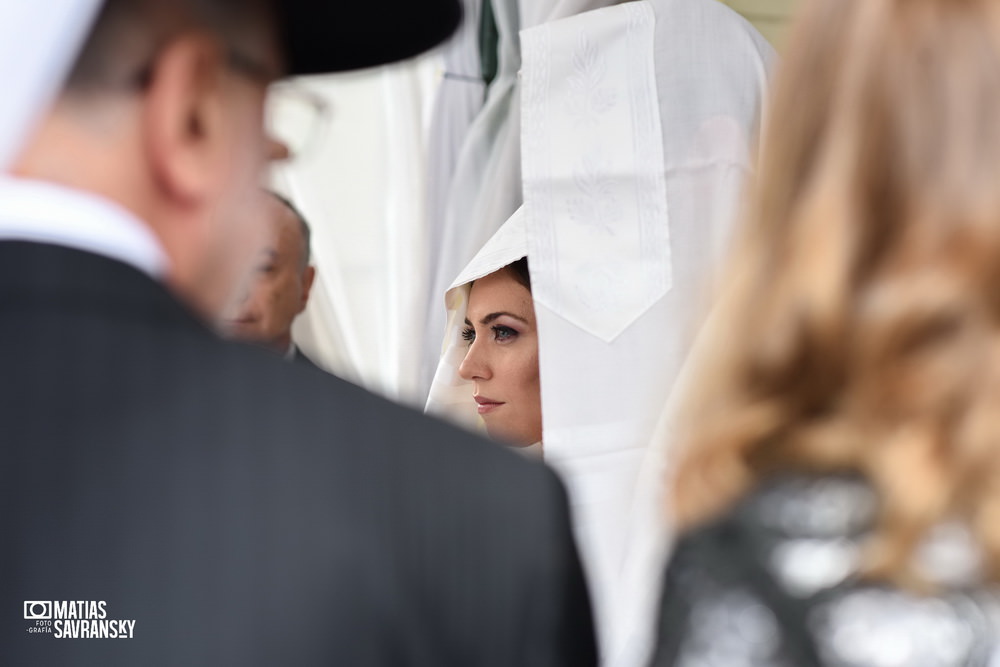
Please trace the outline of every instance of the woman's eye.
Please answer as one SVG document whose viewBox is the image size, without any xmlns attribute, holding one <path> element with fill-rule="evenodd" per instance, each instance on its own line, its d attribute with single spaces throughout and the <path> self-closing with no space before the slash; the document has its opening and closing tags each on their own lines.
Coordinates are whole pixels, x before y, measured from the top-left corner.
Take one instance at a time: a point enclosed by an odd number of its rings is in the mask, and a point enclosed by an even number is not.
<svg viewBox="0 0 1000 667">
<path fill-rule="evenodd" d="M 518 332 L 511 328 L 504 326 L 498 326 L 491 327 L 494 333 L 494 339 L 499 342 L 504 342 L 512 339 L 517 336 Z"/>
<path fill-rule="evenodd" d="M 475 330 L 471 327 L 467 327 L 461 332 L 462 339 L 471 344 L 475 339 Z"/>
</svg>

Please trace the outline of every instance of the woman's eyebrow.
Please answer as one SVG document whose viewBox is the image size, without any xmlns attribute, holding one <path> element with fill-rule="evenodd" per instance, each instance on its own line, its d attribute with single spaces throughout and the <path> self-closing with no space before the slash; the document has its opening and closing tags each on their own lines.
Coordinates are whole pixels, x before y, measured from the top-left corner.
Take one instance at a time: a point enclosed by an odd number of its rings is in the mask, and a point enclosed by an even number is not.
<svg viewBox="0 0 1000 667">
<path fill-rule="evenodd" d="M 487 325 L 502 316 L 507 316 L 515 319 L 527 325 L 529 322 L 524 318 L 515 314 L 505 311 L 499 311 L 487 315 L 480 320 L 480 324 Z"/>
</svg>

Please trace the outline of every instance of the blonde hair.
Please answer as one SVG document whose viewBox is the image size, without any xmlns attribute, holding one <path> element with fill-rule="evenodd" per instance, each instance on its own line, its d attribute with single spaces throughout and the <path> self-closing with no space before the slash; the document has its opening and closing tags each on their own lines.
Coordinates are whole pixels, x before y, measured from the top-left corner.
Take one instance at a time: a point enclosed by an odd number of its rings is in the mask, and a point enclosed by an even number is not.
<svg viewBox="0 0 1000 667">
<path fill-rule="evenodd" d="M 866 475 L 879 495 L 881 506 L 867 573 L 908 585 L 920 585 L 910 566 L 912 550 L 927 530 L 945 517 L 965 520 L 984 551 L 989 579 L 1000 579 L 1000 3 L 993 0 L 811 0 L 799 20 L 777 78 L 760 155 L 759 178 L 751 186 L 741 232 L 727 272 L 682 418 L 683 453 L 674 487 L 672 507 L 682 527 L 706 521 L 748 491 L 761 476 L 776 471 L 858 471 Z"/>
</svg>

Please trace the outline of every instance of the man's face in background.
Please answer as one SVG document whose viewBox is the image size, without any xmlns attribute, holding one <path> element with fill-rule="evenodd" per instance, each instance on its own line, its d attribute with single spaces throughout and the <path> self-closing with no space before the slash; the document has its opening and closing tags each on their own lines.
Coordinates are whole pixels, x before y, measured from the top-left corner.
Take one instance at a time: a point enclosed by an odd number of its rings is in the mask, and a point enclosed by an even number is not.
<svg viewBox="0 0 1000 667">
<path fill-rule="evenodd" d="M 205 237 L 206 244 L 215 258 L 214 265 L 221 275 L 219 282 L 229 287 L 224 302 L 229 302 L 240 282 L 256 261 L 259 248 L 273 236 L 272 214 L 261 215 L 273 198 L 261 191 L 260 184 L 264 181 L 270 161 L 280 154 L 273 139 L 267 135 L 264 125 L 264 107 L 269 84 L 279 76 L 282 70 L 277 39 L 271 26 L 272 21 L 264 15 L 253 21 L 248 21 L 239 38 L 223 44 L 224 75 L 219 85 L 219 143 L 224 146 L 214 172 L 220 178 L 215 191 L 213 223 Z"/>
<path fill-rule="evenodd" d="M 308 265 L 307 251 L 301 223 L 294 212 L 274 196 L 268 195 L 265 205 L 266 218 L 270 221 L 270 239 L 259 255 L 259 262 L 250 279 L 244 298 L 239 301 L 232 315 L 227 318 L 226 326 L 228 335 L 235 339 L 270 346 L 281 353 L 287 350 L 291 341 L 291 326 L 295 318 L 306 306 L 315 273 L 314 267 Z"/>
</svg>

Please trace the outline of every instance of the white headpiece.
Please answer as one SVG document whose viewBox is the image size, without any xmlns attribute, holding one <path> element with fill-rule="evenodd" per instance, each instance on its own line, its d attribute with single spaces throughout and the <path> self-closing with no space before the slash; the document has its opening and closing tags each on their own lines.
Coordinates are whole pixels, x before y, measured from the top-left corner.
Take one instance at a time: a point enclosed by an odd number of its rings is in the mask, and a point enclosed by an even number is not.
<svg viewBox="0 0 1000 667">
<path fill-rule="evenodd" d="M 468 350 L 468 344 L 462 337 L 472 282 L 527 256 L 528 244 L 523 208 L 519 208 L 500 228 L 453 282 L 446 293 L 447 321 L 441 359 L 433 380 L 426 407 L 428 412 L 446 417 L 475 430 L 484 430 L 484 425 L 473 399 L 472 383 L 461 378 L 457 372 Z"/>
<path fill-rule="evenodd" d="M 0 66 L 4 102 L 0 106 L 0 170 L 8 169 L 44 110 L 57 94 L 101 4 L 101 0 L 3 0 L 0 4 Z"/>
</svg>

